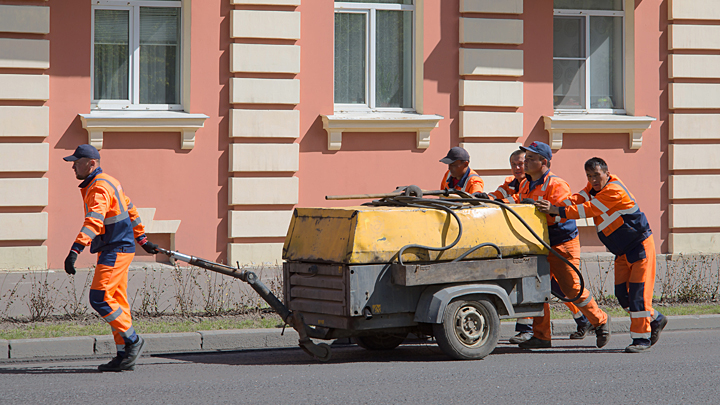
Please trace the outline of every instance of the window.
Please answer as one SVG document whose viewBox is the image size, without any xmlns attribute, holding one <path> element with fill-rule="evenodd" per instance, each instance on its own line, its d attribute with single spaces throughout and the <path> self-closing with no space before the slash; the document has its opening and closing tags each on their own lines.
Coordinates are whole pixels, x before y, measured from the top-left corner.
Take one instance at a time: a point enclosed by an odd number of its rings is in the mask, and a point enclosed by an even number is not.
<svg viewBox="0 0 720 405">
<path fill-rule="evenodd" d="M 93 109 L 166 110 L 182 110 L 181 89 L 182 78 L 181 73 L 182 56 L 181 43 L 182 22 L 181 13 L 181 1 L 171 0 L 135 1 L 137 0 L 94 0 L 93 7 L 92 105 Z"/>
<path fill-rule="evenodd" d="M 625 113 L 624 74 L 624 21 L 623 0 L 554 0 L 553 76 L 554 86 L 553 96 L 555 110 L 580 111 L 598 113 Z"/>
<path fill-rule="evenodd" d="M 414 20 L 415 6 L 412 0 L 358 0 L 351 2 L 335 1 L 334 74 L 334 99 L 336 111 L 410 111 L 414 110 Z"/>
</svg>

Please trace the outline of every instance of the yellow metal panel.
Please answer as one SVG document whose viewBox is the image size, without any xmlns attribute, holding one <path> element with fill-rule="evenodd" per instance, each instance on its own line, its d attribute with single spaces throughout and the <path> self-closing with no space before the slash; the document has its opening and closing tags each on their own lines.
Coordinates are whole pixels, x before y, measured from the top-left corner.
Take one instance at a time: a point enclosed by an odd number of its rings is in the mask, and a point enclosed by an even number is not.
<svg viewBox="0 0 720 405">
<path fill-rule="evenodd" d="M 346 207 L 342 208 L 299 208 L 295 211 L 283 249 L 283 259 L 294 261 L 312 261 L 353 264 L 389 262 L 404 245 L 417 244 L 434 247 L 446 246 L 454 241 L 458 234 L 458 228 L 456 220 L 444 211 L 418 208 L 378 207 Z M 548 252 L 514 216 L 497 206 L 460 209 L 455 211 L 460 218 L 463 226 L 463 236 L 456 246 L 444 252 L 435 252 L 424 249 L 408 249 L 403 255 L 403 262 L 449 261 L 456 258 L 471 248 L 481 243 L 490 242 L 499 246 L 504 257 L 532 254 L 547 254 Z M 548 238 L 545 216 L 529 205 L 512 205 L 513 209 L 547 242 Z M 496 257 L 494 248 L 482 248 L 469 255 L 466 259 L 475 259 Z"/>
</svg>

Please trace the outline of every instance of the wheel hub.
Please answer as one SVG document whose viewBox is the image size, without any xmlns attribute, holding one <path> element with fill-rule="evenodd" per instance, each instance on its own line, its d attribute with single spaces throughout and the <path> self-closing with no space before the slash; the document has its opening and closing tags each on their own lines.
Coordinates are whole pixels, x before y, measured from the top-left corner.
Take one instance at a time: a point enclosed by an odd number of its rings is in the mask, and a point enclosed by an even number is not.
<svg viewBox="0 0 720 405">
<path fill-rule="evenodd" d="M 487 327 L 485 316 L 478 311 L 478 308 L 469 305 L 459 308 L 456 314 L 455 325 L 455 331 L 458 338 L 462 343 L 468 346 L 475 346 L 482 338 L 486 331 Z"/>
</svg>

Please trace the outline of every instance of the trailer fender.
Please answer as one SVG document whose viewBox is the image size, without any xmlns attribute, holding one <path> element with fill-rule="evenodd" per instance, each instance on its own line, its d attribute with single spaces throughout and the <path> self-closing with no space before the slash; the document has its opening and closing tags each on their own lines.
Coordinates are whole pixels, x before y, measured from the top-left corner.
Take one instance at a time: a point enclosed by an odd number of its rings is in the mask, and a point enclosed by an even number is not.
<svg viewBox="0 0 720 405">
<path fill-rule="evenodd" d="M 418 303 L 414 320 L 419 323 L 441 324 L 445 308 L 450 302 L 457 297 L 477 295 L 488 295 L 497 297 L 504 306 L 510 318 L 514 316 L 515 312 L 507 293 L 504 289 L 496 285 L 484 284 L 472 284 L 447 287 L 439 287 L 429 288 L 423 292 Z M 501 308 L 498 308 L 498 312 L 501 312 Z"/>
</svg>

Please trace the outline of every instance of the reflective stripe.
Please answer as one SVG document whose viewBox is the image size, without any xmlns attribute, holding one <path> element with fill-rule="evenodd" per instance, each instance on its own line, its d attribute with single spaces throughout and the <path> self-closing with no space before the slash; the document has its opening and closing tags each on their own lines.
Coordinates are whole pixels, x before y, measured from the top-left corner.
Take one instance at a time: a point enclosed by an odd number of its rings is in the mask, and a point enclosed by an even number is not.
<svg viewBox="0 0 720 405">
<path fill-rule="evenodd" d="M 551 178 L 557 177 L 553 175 L 550 176 L 548 176 L 545 183 L 543 185 L 541 189 L 541 191 L 546 191 L 547 188 L 549 184 Z"/>
<path fill-rule="evenodd" d="M 80 232 L 85 234 L 92 239 L 94 239 L 97 235 L 95 232 L 90 229 L 86 227 L 83 227 Z"/>
<path fill-rule="evenodd" d="M 127 338 L 135 334 L 135 331 L 133 327 L 131 326 L 128 330 L 124 332 L 120 331 L 118 332 L 122 337 Z"/>
<path fill-rule="evenodd" d="M 533 318 L 519 318 L 516 323 L 518 324 L 525 325 L 532 325 L 533 323 Z"/>
<path fill-rule="evenodd" d="M 598 200 L 596 199 L 591 199 L 590 202 L 593 205 L 597 208 L 601 210 L 602 212 L 606 213 L 610 210 L 607 207 Z"/>
<path fill-rule="evenodd" d="M 509 196 L 507 192 L 503 188 L 499 188 L 498 191 L 501 193 L 504 198 L 508 198 Z"/>
<path fill-rule="evenodd" d="M 463 191 L 468 192 L 468 188 L 470 184 L 470 178 L 475 177 L 480 177 L 479 175 L 475 174 L 470 174 L 467 178 L 464 185 L 462 189 Z"/>
<path fill-rule="evenodd" d="M 116 350 L 120 352 L 124 352 L 125 348 L 125 345 L 116 344 Z"/>
<path fill-rule="evenodd" d="M 141 224 L 141 218 L 138 216 L 135 220 L 131 222 L 131 225 L 133 228 Z"/>
<path fill-rule="evenodd" d="M 586 192 L 584 191 L 586 190 L 583 190 L 578 193 L 578 194 L 584 198 L 585 198 L 586 201 L 589 201 L 590 199 L 590 198 Z"/>
<path fill-rule="evenodd" d="M 554 218 L 555 222 L 561 222 L 562 220 L 563 219 L 559 216 L 555 216 Z"/>
<path fill-rule="evenodd" d="M 653 321 L 657 319 L 659 315 L 659 312 L 658 311 L 654 311 L 654 313 L 651 318 L 652 318 Z"/>
<path fill-rule="evenodd" d="M 651 333 L 639 333 L 631 332 L 630 334 L 632 339 L 648 339 L 651 337 Z"/>
<path fill-rule="evenodd" d="M 535 201 L 543 201 L 543 196 L 538 196 L 537 200 Z"/>
<path fill-rule="evenodd" d="M 119 308 L 113 312 L 103 319 L 108 323 L 113 321 L 119 317 L 122 313 L 122 308 Z"/>
<path fill-rule="evenodd" d="M 571 206 L 572 204 L 572 202 L 568 199 L 564 200 L 563 203 L 567 206 Z"/>
<path fill-rule="evenodd" d="M 86 218 L 91 218 L 98 219 L 102 221 L 103 221 L 105 217 L 101 214 L 96 212 L 90 211 L 92 212 L 87 213 Z"/>
<path fill-rule="evenodd" d="M 129 212 L 125 211 L 116 216 L 106 218 L 104 222 L 105 225 L 114 224 L 126 219 L 129 218 Z"/>
<path fill-rule="evenodd" d="M 623 189 L 630 199 L 634 202 L 636 202 L 634 198 L 627 189 L 621 182 L 617 181 L 613 181 L 608 183 L 609 184 L 615 184 L 619 185 Z"/>
<path fill-rule="evenodd" d="M 585 210 L 583 205 L 577 205 L 579 218 L 586 218 L 586 215 Z"/>
<path fill-rule="evenodd" d="M 100 178 L 95 180 L 88 186 L 88 190 L 94 183 L 101 180 L 109 184 L 113 190 L 115 194 L 116 199 L 119 205 L 120 209 L 122 213 L 126 212 L 126 210 L 123 204 L 124 202 L 120 197 L 119 193 L 117 189 L 113 183 L 106 179 Z"/>
<path fill-rule="evenodd" d="M 578 311 L 578 312 L 573 314 L 573 318 L 575 319 L 578 319 L 584 316 L 582 313 L 583 312 Z"/>
<path fill-rule="evenodd" d="M 633 207 L 625 210 L 620 210 L 616 212 L 609 216 L 604 213 L 601 217 L 603 220 L 602 224 L 597 226 L 599 232 L 604 229 L 610 224 L 620 217 L 622 215 L 631 214 L 637 212 L 639 209 L 637 205 Z"/>
<path fill-rule="evenodd" d="M 649 317 L 651 316 L 650 311 L 636 311 L 634 312 L 630 312 L 630 317 L 631 319 L 638 318 L 644 318 Z"/>
<path fill-rule="evenodd" d="M 133 203 L 131 201 L 128 206 L 128 209 L 133 209 L 134 207 Z"/>
<path fill-rule="evenodd" d="M 594 296 L 590 295 L 585 300 L 578 304 L 574 304 L 579 307 L 584 307 L 586 306 L 592 301 L 593 297 Z"/>
</svg>

